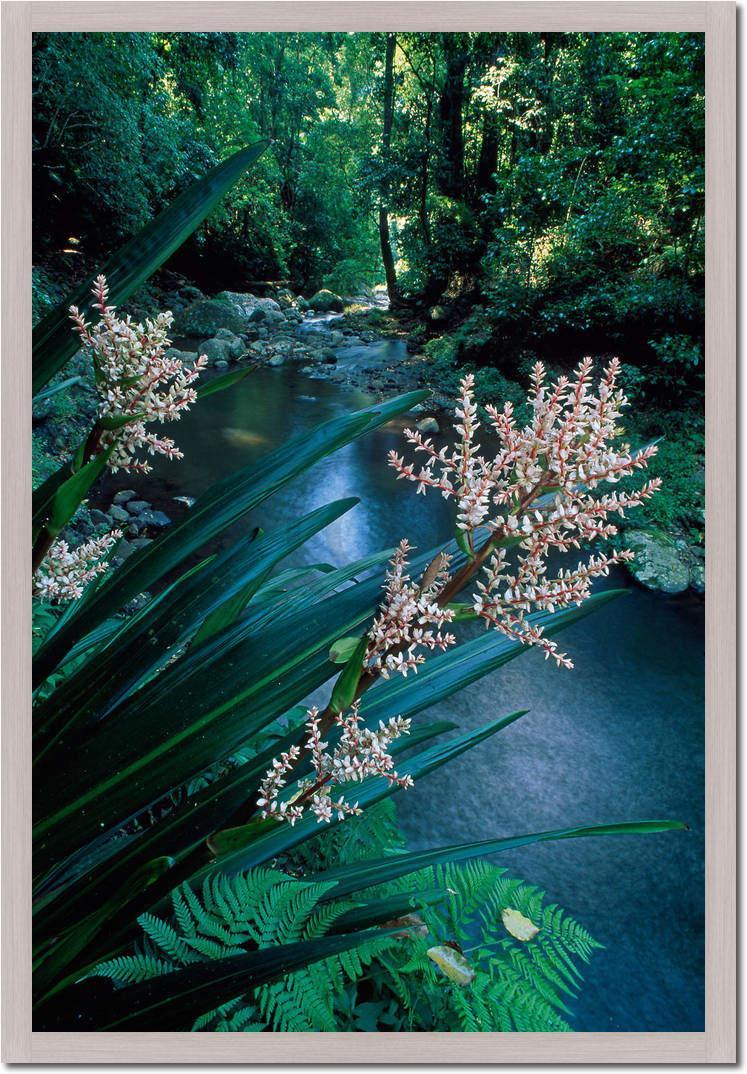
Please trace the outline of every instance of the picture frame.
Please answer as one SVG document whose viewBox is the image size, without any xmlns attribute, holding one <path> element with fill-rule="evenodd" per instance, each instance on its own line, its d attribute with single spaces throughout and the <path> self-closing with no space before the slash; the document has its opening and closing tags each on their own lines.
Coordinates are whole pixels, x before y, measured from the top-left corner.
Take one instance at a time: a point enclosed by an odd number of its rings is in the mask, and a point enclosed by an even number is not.
<svg viewBox="0 0 747 1074">
<path fill-rule="evenodd" d="M 454 2 L 242 2 L 30 2 L 9 0 L 2 5 L 3 195 L 2 234 L 2 826 L 3 899 L 2 904 L 2 1059 L 11 1063 L 421 1063 L 736 1063 L 736 468 L 736 4 L 719 0 L 684 2 Z M 708 538 L 706 609 L 706 1020 L 704 1033 L 450 1034 L 258 1034 L 248 1039 L 240 1034 L 32 1032 L 31 1019 L 31 784 L 29 547 L 31 424 L 31 35 L 33 31 L 173 30 L 189 31 L 372 30 L 384 27 L 406 30 L 667 30 L 705 33 L 706 50 L 706 522 Z"/>
</svg>

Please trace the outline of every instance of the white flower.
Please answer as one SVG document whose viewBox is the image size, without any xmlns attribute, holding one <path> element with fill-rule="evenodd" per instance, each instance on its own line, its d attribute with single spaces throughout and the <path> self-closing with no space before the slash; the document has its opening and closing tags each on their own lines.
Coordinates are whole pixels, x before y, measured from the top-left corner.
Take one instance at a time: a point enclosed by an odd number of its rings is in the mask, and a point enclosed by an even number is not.
<svg viewBox="0 0 747 1074">
<path fill-rule="evenodd" d="M 173 317 L 168 311 L 142 324 L 133 323 L 129 316 L 124 319 L 117 318 L 115 307 L 107 304 L 108 288 L 105 276 L 99 275 L 92 290 L 96 300 L 92 306 L 101 312 L 101 320 L 95 325 L 88 324 L 75 306 L 70 309 L 71 319 L 84 347 L 93 359 L 100 402 L 98 418 L 103 430 L 96 446 L 97 450 L 115 445 L 107 463 L 112 470 L 147 472 L 151 469 L 149 462 L 135 457 L 137 452 L 143 450 L 150 456 L 160 454 L 171 459 L 184 457 L 172 439 L 147 431 L 146 424 L 178 420 L 197 398 L 196 390 L 191 386 L 206 366 L 207 358 L 200 355 L 191 370 L 185 369 L 181 360 L 165 355 L 171 343 L 168 333 Z M 127 417 L 132 419 L 125 424 L 119 423 Z"/>
<path fill-rule="evenodd" d="M 386 576 L 385 599 L 369 632 L 369 642 L 364 661 L 365 669 L 387 679 L 392 671 L 406 676 L 408 672 L 424 662 L 425 656 L 418 649 L 445 649 L 456 640 L 451 633 L 442 633 L 443 626 L 452 621 L 454 614 L 452 610 L 440 607 L 435 599 L 448 576 L 449 556 L 443 555 L 432 564 L 419 584 L 412 582 L 406 570 L 410 548 L 408 541 L 403 539 L 392 557 Z"/>
<path fill-rule="evenodd" d="M 377 731 L 362 726 L 358 702 L 354 702 L 348 714 L 338 714 L 334 723 L 341 731 L 337 744 L 330 753 L 321 738 L 319 710 L 315 708 L 308 710 L 306 749 L 312 764 L 313 775 L 299 782 L 296 794 L 289 799 L 278 799 L 286 783 L 285 776 L 289 774 L 300 756 L 300 748 L 295 746 L 274 760 L 261 785 L 257 804 L 263 818 L 273 817 L 294 824 L 303 814 L 306 806 L 319 822 L 331 822 L 335 815 L 340 820 L 349 815 L 357 815 L 362 812 L 357 803 L 348 803 L 342 795 L 334 802 L 331 797 L 331 785 L 358 782 L 370 777 L 381 776 L 405 789 L 414 783 L 409 775 L 399 776 L 388 748 L 394 740 L 410 732 L 410 720 L 399 717 L 392 718 L 386 723 L 380 722 Z"/>
<path fill-rule="evenodd" d="M 502 633 L 525 644 L 539 646 L 560 665 L 571 667 L 571 662 L 541 630 L 526 620 L 531 612 L 551 612 L 586 600 L 593 578 L 609 573 L 610 565 L 633 558 L 629 550 L 594 557 L 570 570 L 560 570 L 556 578 L 546 578 L 549 553 L 580 549 L 582 542 L 613 537 L 618 528 L 607 517 L 624 514 L 654 494 L 662 482 L 653 478 L 635 492 L 594 494 L 601 483 L 613 483 L 645 466 L 656 451 L 655 445 L 632 454 L 628 444 L 616 445 L 619 417 L 628 400 L 616 385 L 621 363 L 614 358 L 605 370 L 595 395 L 591 387 L 592 361 L 586 357 L 579 365 L 573 378 L 563 377 L 547 386 L 542 363 L 534 365 L 528 401 L 533 420 L 523 428 L 517 427 L 511 404 L 485 407 L 500 447 L 492 460 L 481 456 L 475 438 L 480 425 L 474 400 L 474 377 L 468 374 L 462 381 L 455 428 L 460 438 L 455 448 L 438 450 L 417 431 L 405 430 L 405 437 L 427 461 L 418 472 L 394 451 L 388 458 L 400 477 L 417 483 L 418 493 L 432 487 L 456 501 L 456 522 L 474 552 L 478 527 L 486 526 L 491 535 L 475 561 L 482 571 L 473 605 L 476 614 Z M 517 547 L 513 564 L 506 555 L 507 547 Z M 405 657 L 401 667 L 403 671 L 414 664 Z"/>
<path fill-rule="evenodd" d="M 115 529 L 108 534 L 93 539 L 75 548 L 70 548 L 66 541 L 58 540 L 52 545 L 38 569 L 34 572 L 32 586 L 33 594 L 42 600 L 51 603 L 79 599 L 92 579 L 108 570 L 109 564 L 103 559 L 116 541 L 122 537 L 121 531 Z"/>
</svg>

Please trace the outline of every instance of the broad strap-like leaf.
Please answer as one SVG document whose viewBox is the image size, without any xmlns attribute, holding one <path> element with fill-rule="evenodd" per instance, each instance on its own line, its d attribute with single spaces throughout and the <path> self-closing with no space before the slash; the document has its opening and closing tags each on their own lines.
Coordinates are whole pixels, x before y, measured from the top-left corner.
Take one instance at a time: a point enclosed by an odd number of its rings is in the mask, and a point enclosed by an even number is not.
<svg viewBox="0 0 747 1074">
<path fill-rule="evenodd" d="M 543 842 L 569 839 L 604 836 L 646 835 L 688 829 L 684 821 L 665 819 L 622 822 L 603 825 L 579 826 L 506 837 L 501 837 L 395 855 L 382 859 L 332 868 L 310 878 L 317 882 L 335 881 L 336 886 L 329 894 L 328 898 L 339 898 L 406 875 L 429 866 L 464 861 L 477 857 L 493 854 Z"/>
<path fill-rule="evenodd" d="M 39 743 L 38 727 L 46 732 L 45 751 L 57 747 L 56 737 L 64 727 L 71 748 L 70 731 L 94 714 L 98 720 L 104 717 L 168 658 L 170 650 L 177 649 L 196 633 L 193 644 L 205 641 L 235 620 L 237 613 L 276 564 L 316 534 L 334 522 L 359 502 L 354 497 L 321 507 L 278 531 L 262 535 L 251 542 L 241 538 L 228 550 L 215 557 L 206 567 L 191 572 L 183 582 L 175 585 L 123 625 L 120 631 L 95 658 L 64 682 L 35 713 L 35 737 Z M 205 629 L 206 621 L 213 624 L 210 630 Z"/>
<path fill-rule="evenodd" d="M 247 845 L 222 859 L 220 865 L 224 871 L 234 872 L 264 863 L 316 834 L 319 829 L 316 817 L 308 813 L 293 826 L 279 822 L 256 837 L 249 831 Z M 400 775 L 409 775 L 417 781 L 506 728 L 527 713 L 525 709 L 506 715 L 443 743 L 439 743 L 407 759 L 397 770 Z M 365 809 L 401 790 L 397 784 L 393 785 L 383 777 L 366 779 L 362 784 L 354 784 L 349 788 L 335 788 L 335 796 L 342 790 L 344 799 Z M 395 742 L 390 752 L 395 755 L 407 745 L 406 737 Z M 210 869 L 204 869 L 195 879 L 201 879 Z"/>
<path fill-rule="evenodd" d="M 331 935 L 303 942 L 276 946 L 218 960 L 194 963 L 176 971 L 136 985 L 115 989 L 112 982 L 99 978 L 90 978 L 66 990 L 39 1012 L 37 1019 L 45 1030 L 61 1029 L 119 1031 L 188 1031 L 195 1018 L 206 1010 L 302 967 L 373 941 L 381 941 L 398 930 L 376 929 L 340 935 Z"/>
<path fill-rule="evenodd" d="M 427 397 L 428 392 L 412 392 L 353 414 L 335 418 L 301 434 L 257 463 L 225 478 L 197 500 L 183 518 L 175 522 L 157 539 L 131 556 L 101 586 L 92 600 L 40 649 L 34 660 L 34 680 L 36 685 L 50 674 L 72 645 L 101 622 L 122 608 L 129 600 L 148 589 L 179 564 L 320 459 L 405 412 Z"/>
<path fill-rule="evenodd" d="M 106 467 L 112 447 L 98 454 L 78 469 L 74 465 L 72 460 L 61 467 L 44 482 L 33 494 L 32 541 L 36 540 L 43 527 L 52 537 L 56 537 L 70 520 L 96 480 L 100 477 Z"/>
<path fill-rule="evenodd" d="M 120 305 L 176 251 L 206 218 L 226 192 L 260 156 L 270 143 L 262 141 L 241 150 L 215 167 L 185 191 L 155 219 L 147 225 L 101 267 L 100 271 L 107 277 L 112 305 Z M 74 304 L 86 315 L 91 312 L 93 278 L 89 279 L 44 317 L 33 332 L 33 392 L 38 393 L 78 349 L 79 340 L 71 330 L 69 308 Z"/>
</svg>

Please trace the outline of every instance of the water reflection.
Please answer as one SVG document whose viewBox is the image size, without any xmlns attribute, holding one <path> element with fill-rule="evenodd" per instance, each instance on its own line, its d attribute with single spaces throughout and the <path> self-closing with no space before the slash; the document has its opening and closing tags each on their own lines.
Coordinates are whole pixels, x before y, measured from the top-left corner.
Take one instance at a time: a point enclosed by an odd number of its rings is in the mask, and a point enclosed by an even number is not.
<svg viewBox="0 0 747 1074">
<path fill-rule="evenodd" d="M 574 1026 L 585 1031 L 698 1031 L 703 1029 L 703 616 L 701 604 L 669 600 L 636 589 L 562 635 L 577 667 L 573 673 L 556 670 L 532 652 L 428 713 L 435 718 L 448 717 L 464 729 L 524 706 L 531 710 L 527 716 L 399 798 L 401 818 L 414 848 L 581 823 L 676 816 L 687 820 L 692 831 L 639 838 L 581 840 L 524 849 L 502 857 L 499 862 L 540 885 L 579 918 L 607 948 L 592 960 Z M 346 562 L 393 544 L 403 535 L 423 549 L 449 537 L 451 510 L 442 499 L 418 497 L 384 465 L 388 449 L 402 446 L 397 427 L 383 429 L 345 448 L 290 485 L 246 523 L 271 528 L 336 498 L 357 495 L 361 503 L 294 555 L 294 562 Z M 260 370 L 233 389 L 207 398 L 180 422 L 175 438 L 186 454 L 184 463 L 158 466 L 156 476 L 173 495 L 197 495 L 224 476 L 328 417 L 369 404 L 370 396 L 286 368 Z"/>
</svg>

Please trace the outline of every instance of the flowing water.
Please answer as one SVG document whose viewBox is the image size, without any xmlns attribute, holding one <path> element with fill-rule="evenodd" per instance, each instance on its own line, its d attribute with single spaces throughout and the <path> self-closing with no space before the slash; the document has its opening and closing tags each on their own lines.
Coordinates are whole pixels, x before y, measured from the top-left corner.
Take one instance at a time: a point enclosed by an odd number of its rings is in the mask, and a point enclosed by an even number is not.
<svg viewBox="0 0 747 1074">
<path fill-rule="evenodd" d="M 562 633 L 562 647 L 575 659 L 575 671 L 558 670 L 530 652 L 427 713 L 429 718 L 448 718 L 465 730 L 522 707 L 528 715 L 397 798 L 399 816 L 413 848 L 583 824 L 638 818 L 685 818 L 691 830 L 644 837 L 573 840 L 521 849 L 495 858 L 498 863 L 540 886 L 578 918 L 606 948 L 595 954 L 575 1009 L 574 1028 L 580 1031 L 699 1031 L 703 1030 L 704 618 L 702 604 L 696 600 L 670 599 L 631 587 L 630 593 Z M 324 419 L 370 404 L 372 396 L 286 367 L 262 368 L 232 389 L 204 399 L 173 431 L 186 456 L 182 463 L 159 464 L 154 476 L 167 512 L 170 496 L 199 495 L 225 474 L 244 466 Z M 403 421 L 369 435 L 320 463 L 311 473 L 288 486 L 249 520 L 269 529 L 339 497 L 359 496 L 360 504 L 297 553 L 294 561 L 344 563 L 394 544 L 404 535 L 423 550 L 451 535 L 451 510 L 441 498 L 415 496 L 413 486 L 395 480 L 385 461 L 388 449 L 401 446 Z M 340 352 L 340 363 L 390 360 L 404 354 L 403 343 L 379 343 Z M 606 584 L 632 586 L 622 574 Z"/>
</svg>

